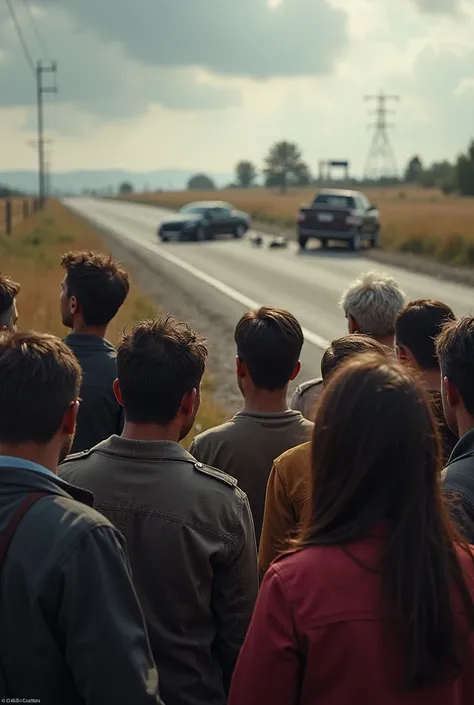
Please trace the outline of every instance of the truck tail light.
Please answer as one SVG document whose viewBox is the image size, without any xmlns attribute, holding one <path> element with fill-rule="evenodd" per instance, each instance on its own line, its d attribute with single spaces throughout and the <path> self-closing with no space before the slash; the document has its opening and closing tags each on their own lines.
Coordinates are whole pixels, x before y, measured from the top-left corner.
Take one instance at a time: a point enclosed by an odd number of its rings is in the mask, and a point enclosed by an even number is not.
<svg viewBox="0 0 474 705">
<path fill-rule="evenodd" d="M 362 217 L 358 216 L 351 215 L 346 218 L 345 224 L 351 226 L 360 226 L 362 223 Z"/>
<path fill-rule="evenodd" d="M 304 213 L 300 211 L 297 216 L 297 222 L 299 223 L 303 222 L 305 218 L 305 214 Z"/>
</svg>

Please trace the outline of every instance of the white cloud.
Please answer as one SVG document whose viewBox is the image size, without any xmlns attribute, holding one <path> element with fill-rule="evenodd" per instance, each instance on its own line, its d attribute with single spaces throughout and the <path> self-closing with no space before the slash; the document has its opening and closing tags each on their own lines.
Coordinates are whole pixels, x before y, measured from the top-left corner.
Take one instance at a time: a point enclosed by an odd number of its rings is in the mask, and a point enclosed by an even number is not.
<svg viewBox="0 0 474 705">
<path fill-rule="evenodd" d="M 54 164 L 57 169 L 121 167 L 140 170 L 171 167 L 229 172 L 240 158 L 250 158 L 260 165 L 271 142 L 279 138 L 297 140 L 313 170 L 321 158 L 348 157 L 357 173 L 362 169 L 370 138 L 367 109 L 362 96 L 382 90 L 400 95 L 392 138 L 400 166 L 416 151 L 427 161 L 452 156 L 466 147 L 474 132 L 474 8 L 470 0 L 457 8 L 464 12 L 461 22 L 454 5 L 406 0 L 331 0 L 286 0 L 270 11 L 266 0 L 176 0 L 166 4 L 175 25 L 147 21 L 159 3 L 149 0 L 114 0 L 115 13 L 110 13 L 110 0 L 41 0 L 42 16 L 40 26 L 59 63 L 60 96 L 57 110 L 48 112 L 48 126 L 56 113 Z M 24 142 L 33 135 L 34 113 L 30 106 L 35 94 L 13 32 L 1 30 L 2 15 L 0 11 L 0 102 L 21 105 L 21 109 L 0 111 L 3 164 L 35 167 L 35 154 Z M 210 29 L 226 24 L 218 6 L 227 10 L 227 32 L 212 42 Z M 183 10 L 185 2 L 189 10 L 176 20 L 174 7 Z M 178 37 L 178 51 L 164 51 Z M 202 11 L 203 6 L 216 9 L 212 16 Z M 161 42 L 165 30 L 170 34 L 168 43 Z M 317 41 L 327 31 L 324 43 Z M 339 42 L 332 48 L 331 36 Z M 228 47 L 219 51 L 221 41 Z M 137 18 L 136 6 L 143 10 Z"/>
</svg>

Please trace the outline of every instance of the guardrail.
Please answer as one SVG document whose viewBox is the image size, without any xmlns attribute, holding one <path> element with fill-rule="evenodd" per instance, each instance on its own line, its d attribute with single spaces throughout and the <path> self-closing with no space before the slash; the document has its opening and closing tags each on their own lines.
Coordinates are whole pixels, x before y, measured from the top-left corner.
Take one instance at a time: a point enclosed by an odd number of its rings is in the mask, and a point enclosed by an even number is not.
<svg viewBox="0 0 474 705">
<path fill-rule="evenodd" d="M 16 226 L 24 220 L 28 218 L 34 213 L 40 210 L 40 202 L 38 198 L 28 198 L 0 198 L 0 234 L 12 235 Z"/>
</svg>

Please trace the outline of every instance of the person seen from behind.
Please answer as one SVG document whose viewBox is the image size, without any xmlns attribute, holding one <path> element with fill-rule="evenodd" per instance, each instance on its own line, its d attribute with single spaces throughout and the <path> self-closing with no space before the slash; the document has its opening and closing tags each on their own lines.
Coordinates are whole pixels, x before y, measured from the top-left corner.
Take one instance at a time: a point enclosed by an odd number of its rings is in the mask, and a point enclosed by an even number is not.
<svg viewBox="0 0 474 705">
<path fill-rule="evenodd" d="M 136 587 L 147 621 L 152 649 L 160 674 L 161 692 L 166 705 L 225 705 L 232 673 L 250 621 L 258 589 L 257 559 L 254 529 L 248 500 L 233 478 L 196 460 L 180 444 L 193 427 L 200 402 L 200 388 L 207 357 L 207 348 L 203 339 L 184 323 L 165 315 L 157 320 L 138 322 L 131 332 L 124 335 L 118 347 L 118 377 L 114 390 L 125 411 L 125 426 L 121 436 L 113 436 L 88 452 L 71 456 L 60 468 L 61 477 L 91 491 L 95 498 L 95 505 L 125 536 Z"/>
<path fill-rule="evenodd" d="M 297 377 L 300 370 L 299 359 L 304 340 L 301 326 L 291 313 L 279 309 L 263 307 L 257 311 L 250 311 L 243 316 L 237 325 L 235 335 L 237 350 L 236 368 L 238 384 L 244 399 L 244 408 L 226 423 L 202 433 L 194 439 L 190 451 L 197 459 L 224 471 L 238 480 L 239 485 L 248 496 L 254 519 L 256 536 L 259 543 L 263 519 L 266 486 L 274 459 L 288 449 L 309 439 L 313 424 L 304 419 L 300 412 L 289 409 L 287 403 L 288 383 Z"/>
<path fill-rule="evenodd" d="M 114 395 L 113 384 L 116 377 L 116 350 L 105 338 L 107 327 L 125 301 L 129 291 L 129 274 L 110 255 L 87 251 L 65 253 L 60 262 L 66 273 L 62 283 L 60 306 L 63 324 L 72 331 L 64 340 L 74 352 L 83 369 L 83 382 L 81 390 L 82 401 L 78 417 L 76 434 L 72 452 L 79 452 L 90 448 L 112 435 L 121 432 L 123 425 L 122 410 Z"/>
<path fill-rule="evenodd" d="M 347 320 L 349 334 L 359 333 L 370 337 L 391 349 L 395 348 L 395 322 L 398 314 L 405 304 L 406 297 L 397 281 L 390 275 L 374 271 L 369 271 L 350 284 L 343 294 L 340 303 Z M 313 420 L 315 405 L 321 395 L 323 382 L 322 377 L 307 382 L 300 386 L 294 393 L 291 404 L 291 408 L 300 410 L 304 417 Z"/>
<path fill-rule="evenodd" d="M 460 439 L 453 451 L 445 469 L 443 488 L 453 518 L 466 540 L 474 545 L 474 317 L 470 316 L 448 322 L 437 339 L 436 349 L 441 369 L 443 403 L 446 420 L 453 433 Z"/>
<path fill-rule="evenodd" d="M 317 412 L 312 443 L 312 507 L 294 550 L 274 562 L 264 578 L 251 625 L 234 674 L 228 705 L 349 705 L 471 705 L 474 701 L 474 557 L 471 547 L 464 543 L 447 515 L 440 490 L 441 448 L 437 425 L 424 387 L 398 361 L 370 354 L 351 359 L 332 376 Z"/>
<path fill-rule="evenodd" d="M 311 492 L 311 443 L 309 441 L 287 451 L 274 461 L 267 485 L 263 526 L 259 549 L 259 570 L 262 577 L 274 559 L 282 552 L 288 549 L 291 542 L 295 538 L 302 524 L 304 512 L 309 508 Z M 389 357 L 393 351 L 373 339 L 359 334 L 353 334 L 333 341 L 324 354 L 321 364 L 321 370 L 324 386 L 328 384 L 331 375 L 344 363 L 353 356 L 364 353 L 375 353 Z"/>
<path fill-rule="evenodd" d="M 17 327 L 18 315 L 16 300 L 21 288 L 20 284 L 14 281 L 4 273 L 0 272 L 0 331 L 15 331 Z"/>
<path fill-rule="evenodd" d="M 122 537 L 105 518 L 92 509 L 93 496 L 57 478 L 57 465 L 70 451 L 78 409 L 81 369 L 73 353 L 63 342 L 52 336 L 30 333 L 0 333 L 0 659 L 0 696 L 5 702 L 41 702 L 50 705 L 159 704 L 158 681 L 142 614 L 132 583 Z"/>
<path fill-rule="evenodd" d="M 434 413 L 439 425 L 441 435 L 443 451 L 443 462 L 447 462 L 458 439 L 448 426 L 444 415 L 442 401 L 440 368 L 435 346 L 437 338 L 446 322 L 455 320 L 455 315 L 451 308 L 442 302 L 427 299 L 413 301 L 407 304 L 398 315 L 396 322 L 396 350 L 398 359 L 404 364 L 408 365 L 420 375 L 420 380 L 432 402 Z"/>
</svg>

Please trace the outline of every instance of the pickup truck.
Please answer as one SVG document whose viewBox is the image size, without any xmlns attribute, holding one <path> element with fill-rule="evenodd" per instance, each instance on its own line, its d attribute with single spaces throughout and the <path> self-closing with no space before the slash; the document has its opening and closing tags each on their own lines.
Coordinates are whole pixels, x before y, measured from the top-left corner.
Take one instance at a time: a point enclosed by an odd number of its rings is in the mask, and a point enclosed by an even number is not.
<svg viewBox="0 0 474 705">
<path fill-rule="evenodd" d="M 363 241 L 367 241 L 371 247 L 379 246 L 380 230 L 380 216 L 376 206 L 372 205 L 365 195 L 356 191 L 329 189 L 318 192 L 311 206 L 302 206 L 299 212 L 297 222 L 298 241 L 300 247 L 303 251 L 310 239 L 318 239 L 323 249 L 328 246 L 329 241 L 345 241 L 353 251 L 359 251 Z"/>
</svg>

